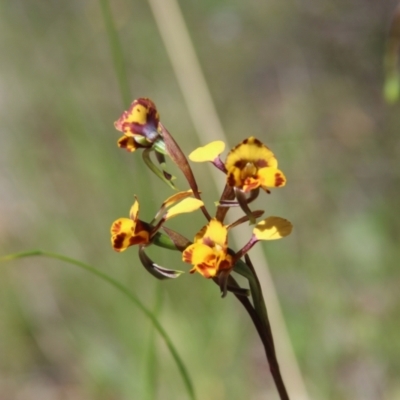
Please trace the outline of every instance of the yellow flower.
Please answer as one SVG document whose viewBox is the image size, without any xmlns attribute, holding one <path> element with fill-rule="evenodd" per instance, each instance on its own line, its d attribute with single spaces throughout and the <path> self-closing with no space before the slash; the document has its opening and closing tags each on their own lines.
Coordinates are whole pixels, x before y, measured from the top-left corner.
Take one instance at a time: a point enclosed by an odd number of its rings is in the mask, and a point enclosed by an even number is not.
<svg viewBox="0 0 400 400">
<path fill-rule="evenodd" d="M 285 185 L 286 179 L 284 175 L 278 168 L 278 162 L 271 150 L 254 137 L 249 137 L 230 151 L 225 162 L 225 167 L 227 171 L 227 183 L 229 186 L 239 188 L 245 193 L 249 192 L 260 187 L 267 191 L 273 187 L 281 187 Z"/>
<path fill-rule="evenodd" d="M 121 252 L 125 250 L 130 246 L 138 244 L 148 244 L 150 237 L 150 226 L 138 219 L 139 209 L 139 203 L 135 195 L 135 201 L 130 210 L 130 218 L 120 218 L 113 222 L 111 229 L 111 240 L 112 246 L 115 251 Z"/>
<path fill-rule="evenodd" d="M 115 221 L 111 227 L 111 240 L 112 246 L 116 251 L 120 252 L 135 244 L 139 245 L 139 258 L 142 264 L 148 272 L 158 279 L 167 279 L 176 278 L 183 272 L 165 268 L 157 264 L 150 259 L 145 252 L 145 248 L 149 245 L 153 243 L 163 247 L 176 250 L 180 248 L 167 236 L 160 233 L 159 230 L 164 222 L 177 215 L 194 211 L 203 206 L 203 202 L 195 198 L 189 198 L 194 193 L 189 189 L 188 191 L 177 193 L 170 197 L 162 203 L 160 210 L 150 224 L 139 220 L 139 204 L 135 195 L 135 202 L 131 208 L 130 213 L 130 219 L 126 218 L 121 218 Z M 159 217 L 160 219 L 157 224 L 152 225 Z M 180 203 L 173 206 L 171 205 L 178 202 Z"/>
<path fill-rule="evenodd" d="M 154 103 L 149 98 L 140 98 L 133 101 L 129 109 L 123 112 L 119 119 L 114 124 L 115 128 L 119 131 L 123 132 L 124 136 L 119 139 L 118 143 L 119 147 L 125 148 L 129 151 L 133 151 L 138 148 L 151 147 L 156 140 L 160 138 L 160 135 L 158 130 L 159 120 L 159 115 Z"/>
<path fill-rule="evenodd" d="M 130 218 L 120 218 L 113 222 L 111 229 L 111 240 L 112 246 L 115 251 L 121 252 L 125 250 L 130 246 L 135 245 L 147 245 L 151 243 L 155 235 L 166 221 L 177 215 L 192 212 L 203 206 L 203 201 L 190 197 L 194 193 L 190 190 L 183 192 L 179 192 L 171 196 L 163 202 L 158 213 L 150 224 L 139 220 L 139 203 L 135 195 L 135 201 L 130 210 Z M 160 219 L 157 224 L 152 225 L 159 217 Z M 172 207 L 174 203 L 180 202 Z"/>
<path fill-rule="evenodd" d="M 232 267 L 232 256 L 228 254 L 227 238 L 228 230 L 221 222 L 215 219 L 211 219 L 208 225 L 202 228 L 195 236 L 194 243 L 186 248 L 183 253 L 182 256 L 183 261 L 191 264 L 194 266 L 190 272 L 193 273 L 197 271 L 206 278 L 212 278 L 218 275 L 219 272 L 224 271 L 229 271 Z"/>
</svg>

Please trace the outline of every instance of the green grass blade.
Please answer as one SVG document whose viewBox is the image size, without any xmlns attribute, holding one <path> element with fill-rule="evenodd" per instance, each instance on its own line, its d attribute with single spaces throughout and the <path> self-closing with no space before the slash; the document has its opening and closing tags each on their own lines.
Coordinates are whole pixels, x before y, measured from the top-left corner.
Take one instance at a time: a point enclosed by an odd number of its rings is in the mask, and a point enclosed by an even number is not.
<svg viewBox="0 0 400 400">
<path fill-rule="evenodd" d="M 129 86 L 129 82 L 125 65 L 122 47 L 119 38 L 114 22 L 111 10 L 109 0 L 99 0 L 107 35 L 108 37 L 115 71 L 118 81 L 119 87 L 123 102 L 125 107 L 128 107 L 132 100 L 130 91 Z"/>
<path fill-rule="evenodd" d="M 146 360 L 147 364 L 146 369 L 146 375 L 145 379 L 146 389 L 145 391 L 147 400 L 156 400 L 157 396 L 157 389 L 156 391 L 158 380 L 157 355 L 156 331 L 152 325 L 149 334 L 149 339 L 148 348 L 146 356 Z M 153 308 L 153 312 L 155 316 L 159 316 L 161 311 L 162 306 L 163 294 L 161 282 L 157 281 L 155 288 L 155 304 Z"/>
<path fill-rule="evenodd" d="M 146 308 L 136 296 L 125 286 L 110 276 L 95 268 L 89 265 L 69 257 L 54 253 L 38 250 L 29 251 L 11 254 L 0 258 L 0 262 L 4 262 L 24 258 L 35 256 L 41 256 L 62 261 L 79 267 L 93 274 L 113 286 L 141 310 L 150 320 L 157 331 L 164 340 L 166 345 L 170 352 L 177 366 L 190 399 L 195 400 L 194 388 L 187 370 L 171 340 L 166 332 L 152 312 Z"/>
</svg>

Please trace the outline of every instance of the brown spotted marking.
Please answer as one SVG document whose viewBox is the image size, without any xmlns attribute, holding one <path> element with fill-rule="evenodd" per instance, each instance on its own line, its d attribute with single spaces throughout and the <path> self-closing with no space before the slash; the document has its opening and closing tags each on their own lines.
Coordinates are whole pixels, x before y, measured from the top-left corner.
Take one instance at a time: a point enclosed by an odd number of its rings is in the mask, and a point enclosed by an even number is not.
<svg viewBox="0 0 400 400">
<path fill-rule="evenodd" d="M 258 147 L 265 147 L 261 141 L 255 138 L 253 138 L 253 144 L 257 146 Z"/>
<path fill-rule="evenodd" d="M 193 254 L 193 248 L 189 250 L 185 250 L 183 254 L 183 261 L 189 263 L 191 263 L 192 258 Z M 192 274 L 192 271 L 191 272 Z"/>
<path fill-rule="evenodd" d="M 121 228 L 121 224 L 122 225 L 121 221 L 117 221 L 119 222 L 114 223 L 112 227 L 112 233 L 115 234 L 119 233 Z"/>
<path fill-rule="evenodd" d="M 123 233 L 117 234 L 113 241 L 114 248 L 117 250 L 119 250 L 123 247 L 123 243 L 126 236 L 126 234 L 122 232 Z"/>
<path fill-rule="evenodd" d="M 246 165 L 247 164 L 247 160 L 240 159 L 234 163 L 234 167 L 235 167 L 239 169 L 243 169 Z"/>
<path fill-rule="evenodd" d="M 275 186 L 278 187 L 283 185 L 285 181 L 283 177 L 280 173 L 277 172 L 275 175 Z"/>
<path fill-rule="evenodd" d="M 268 167 L 268 162 L 266 160 L 262 159 L 258 159 L 258 160 L 253 163 L 256 165 L 257 169 L 258 168 Z"/>
<path fill-rule="evenodd" d="M 214 240 L 213 242 L 210 237 L 203 237 L 202 241 L 203 243 L 204 244 L 211 248 L 215 246 Z"/>
</svg>

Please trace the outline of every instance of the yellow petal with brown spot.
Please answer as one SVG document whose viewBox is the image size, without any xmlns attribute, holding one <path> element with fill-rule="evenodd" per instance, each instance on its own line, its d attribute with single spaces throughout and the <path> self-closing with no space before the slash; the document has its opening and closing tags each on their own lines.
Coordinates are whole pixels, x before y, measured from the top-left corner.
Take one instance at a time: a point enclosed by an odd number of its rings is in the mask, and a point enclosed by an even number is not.
<svg viewBox="0 0 400 400">
<path fill-rule="evenodd" d="M 195 243 L 186 248 L 182 254 L 182 260 L 193 265 L 194 265 L 209 261 L 214 255 L 213 249 L 203 244 Z"/>
<path fill-rule="evenodd" d="M 139 149 L 138 143 L 134 140 L 133 136 L 127 136 L 125 135 L 119 139 L 117 143 L 119 148 L 124 148 L 128 151 L 130 152 L 134 152 L 138 147 Z"/>
<path fill-rule="evenodd" d="M 223 248 L 227 247 L 226 246 L 227 240 L 227 233 L 228 235 L 227 227 L 225 226 L 219 221 L 215 219 L 211 219 L 207 227 L 202 240 L 203 243 L 207 244 L 211 242 L 218 245 Z"/>
<path fill-rule="evenodd" d="M 130 244 L 130 240 L 133 234 L 133 230 L 135 226 L 134 222 L 130 219 L 126 218 L 121 218 L 115 221 L 114 221 L 111 227 L 111 240 L 112 246 L 114 250 L 120 252 L 125 250 Z"/>
<path fill-rule="evenodd" d="M 142 105 L 140 104 L 134 104 L 132 108 L 128 112 L 128 114 L 124 122 L 132 123 L 136 123 L 142 125 L 146 124 L 147 120 L 147 115 L 148 109 Z"/>
<path fill-rule="evenodd" d="M 258 170 L 258 176 L 260 180 L 261 185 L 263 188 L 274 187 L 281 187 L 285 186 L 286 182 L 286 178 L 282 171 L 278 170 L 280 169 L 265 167 L 267 168 L 262 168 Z"/>
<path fill-rule="evenodd" d="M 246 164 L 250 162 L 254 163 L 257 168 L 267 167 L 265 166 L 277 167 L 277 161 L 272 151 L 260 141 L 254 137 L 249 137 L 242 142 L 231 150 L 227 157 L 225 165 L 229 173 L 232 168 L 236 167 L 240 168 L 245 166 Z"/>
</svg>

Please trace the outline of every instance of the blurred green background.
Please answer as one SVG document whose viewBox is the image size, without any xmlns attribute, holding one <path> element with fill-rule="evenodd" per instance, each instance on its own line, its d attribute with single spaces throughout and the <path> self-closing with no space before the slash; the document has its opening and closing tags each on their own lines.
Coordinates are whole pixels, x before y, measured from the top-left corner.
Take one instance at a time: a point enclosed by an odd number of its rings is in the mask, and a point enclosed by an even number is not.
<svg viewBox="0 0 400 400">
<path fill-rule="evenodd" d="M 288 179 L 287 187 L 259 200 L 269 213 L 291 219 L 296 229 L 288 239 L 264 245 L 293 345 L 311 398 L 326 400 L 400 399 L 400 268 L 400 203 L 400 114 L 398 105 L 387 106 L 382 97 L 384 40 L 396 0 L 335 0 L 201 1 L 187 0 L 180 3 L 231 147 L 252 134 L 263 140 L 275 152 Z M 174 281 L 157 283 L 138 262 L 135 248 L 118 255 L 110 247 L 109 227 L 116 218 L 126 216 L 136 193 L 142 201 L 141 216 L 148 221 L 171 190 L 145 169 L 139 157 L 116 148 L 118 135 L 112 124 L 127 106 L 122 102 L 99 1 L 48 1 L 4 0 L 0 3 L 0 254 L 38 248 L 61 253 L 87 262 L 125 283 L 152 309 L 161 298 L 160 321 L 172 338 L 193 379 L 199 399 L 277 399 L 256 331 L 232 295 L 221 301 L 217 287 L 198 275 L 185 275 Z M 0 400 L 61 399 L 187 399 L 180 376 L 163 342 L 155 335 L 147 319 L 112 287 L 78 268 L 50 260 L 36 258 L 0 265 Z M 157 104 L 162 120 L 187 154 L 199 143 L 147 1 L 114 0 L 110 4 L 123 49 L 132 98 L 149 97 Z M 166 267 L 188 270 L 177 253 L 149 249 L 150 256 Z M 171 225 L 191 238 L 204 222 L 201 215 L 173 220 Z M 195 166 L 201 188 L 210 207 L 218 195 L 204 166 Z M 156 367 L 151 371 L 148 360 L 152 350 L 156 351 Z M 179 174 L 178 186 L 185 188 L 184 179 Z"/>
</svg>

